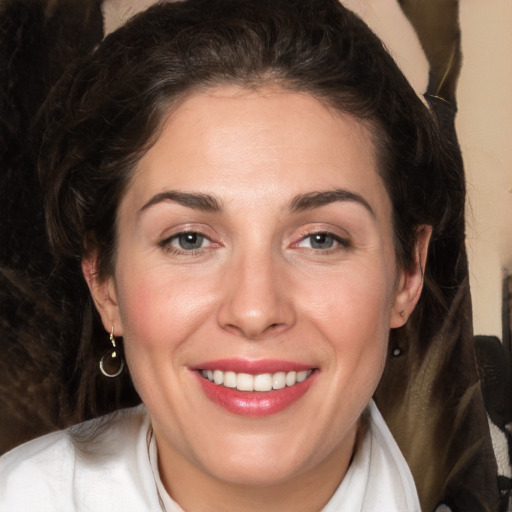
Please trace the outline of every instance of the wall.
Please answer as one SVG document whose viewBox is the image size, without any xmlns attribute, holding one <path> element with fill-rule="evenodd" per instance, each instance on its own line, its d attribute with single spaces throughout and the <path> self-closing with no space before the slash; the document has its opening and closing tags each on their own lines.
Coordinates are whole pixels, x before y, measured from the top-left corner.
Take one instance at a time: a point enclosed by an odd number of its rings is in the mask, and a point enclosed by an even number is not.
<svg viewBox="0 0 512 512">
<path fill-rule="evenodd" d="M 475 333 L 501 336 L 502 281 L 504 272 L 512 273 L 512 29 L 512 2 L 508 0 L 462 0 L 460 4 L 460 20 L 462 31 L 462 48 L 464 59 L 458 89 L 459 111 L 457 121 L 457 129 L 465 163 L 468 184 L 467 233 Z"/>
<path fill-rule="evenodd" d="M 512 273 L 512 6 L 511 0 L 460 0 L 460 22 L 462 37 L 463 64 L 457 93 L 459 110 L 456 125 L 466 169 L 468 192 L 467 221 L 467 241 L 475 334 L 502 336 L 502 280 L 505 272 Z M 427 64 L 416 37 L 395 0 L 342 0 L 345 5 L 360 15 L 384 41 L 400 66 L 419 94 L 427 88 Z"/>
</svg>

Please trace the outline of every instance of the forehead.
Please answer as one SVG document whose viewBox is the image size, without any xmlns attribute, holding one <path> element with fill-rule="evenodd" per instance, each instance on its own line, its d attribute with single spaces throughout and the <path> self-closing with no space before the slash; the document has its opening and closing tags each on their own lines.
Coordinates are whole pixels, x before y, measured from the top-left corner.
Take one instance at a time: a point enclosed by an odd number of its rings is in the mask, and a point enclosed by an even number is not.
<svg viewBox="0 0 512 512">
<path fill-rule="evenodd" d="M 232 86 L 223 86 L 208 90 L 192 93 L 169 111 L 156 142 L 140 161 L 127 193 L 140 203 L 147 199 L 148 195 L 161 192 L 165 189 L 211 191 L 228 198 L 245 185 L 249 198 L 267 197 L 270 192 L 275 196 L 293 195 L 318 190 L 326 190 L 343 187 L 359 194 L 375 195 L 376 191 L 387 196 L 377 170 L 375 147 L 370 129 L 365 123 L 331 108 L 308 94 L 273 88 L 249 90 Z"/>
</svg>

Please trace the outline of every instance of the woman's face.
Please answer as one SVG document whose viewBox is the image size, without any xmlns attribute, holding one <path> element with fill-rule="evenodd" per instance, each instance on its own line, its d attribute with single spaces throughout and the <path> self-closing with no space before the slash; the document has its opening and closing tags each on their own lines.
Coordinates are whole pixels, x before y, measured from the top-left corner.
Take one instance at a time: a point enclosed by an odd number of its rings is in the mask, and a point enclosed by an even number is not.
<svg viewBox="0 0 512 512">
<path fill-rule="evenodd" d="M 415 274 L 398 272 L 395 260 L 390 201 L 378 174 L 371 134 L 361 122 L 331 111 L 309 95 L 270 89 L 249 92 L 226 86 L 189 96 L 168 118 L 156 143 L 141 160 L 118 210 L 116 274 L 106 281 L 92 286 L 105 326 L 124 338 L 125 354 L 136 387 L 151 416 L 159 450 L 161 470 L 171 483 L 177 473 L 242 484 L 263 485 L 299 479 L 314 474 L 340 481 L 351 457 L 359 417 L 377 386 L 385 364 L 389 329 L 403 324 L 415 301 Z"/>
</svg>

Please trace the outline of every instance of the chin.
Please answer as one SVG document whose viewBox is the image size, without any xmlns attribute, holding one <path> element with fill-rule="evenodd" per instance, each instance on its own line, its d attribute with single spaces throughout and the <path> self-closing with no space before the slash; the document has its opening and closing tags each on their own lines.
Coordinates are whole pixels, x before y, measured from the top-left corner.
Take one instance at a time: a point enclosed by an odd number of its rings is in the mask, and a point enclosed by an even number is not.
<svg viewBox="0 0 512 512">
<path fill-rule="evenodd" d="M 226 461 L 221 465 L 216 466 L 210 473 L 216 479 L 221 480 L 232 485 L 253 487 L 258 488 L 280 485 L 307 471 L 308 467 L 302 463 L 298 464 L 296 460 L 290 461 L 283 460 L 282 456 L 276 457 L 268 457 L 263 460 L 257 460 L 253 457 L 243 460 L 238 455 L 229 461 Z"/>
</svg>

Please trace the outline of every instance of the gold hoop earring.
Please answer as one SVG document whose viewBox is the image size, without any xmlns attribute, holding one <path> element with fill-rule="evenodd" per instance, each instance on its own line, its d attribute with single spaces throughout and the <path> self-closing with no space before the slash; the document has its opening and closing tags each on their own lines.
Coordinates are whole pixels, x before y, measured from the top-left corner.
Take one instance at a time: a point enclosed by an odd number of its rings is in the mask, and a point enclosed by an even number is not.
<svg viewBox="0 0 512 512">
<path fill-rule="evenodd" d="M 112 347 L 102 357 L 99 363 L 99 367 L 102 374 L 109 378 L 114 378 L 120 375 L 124 369 L 125 363 L 121 353 L 119 349 L 116 345 L 114 334 L 114 328 L 112 325 L 112 330 L 109 337 Z"/>
</svg>

